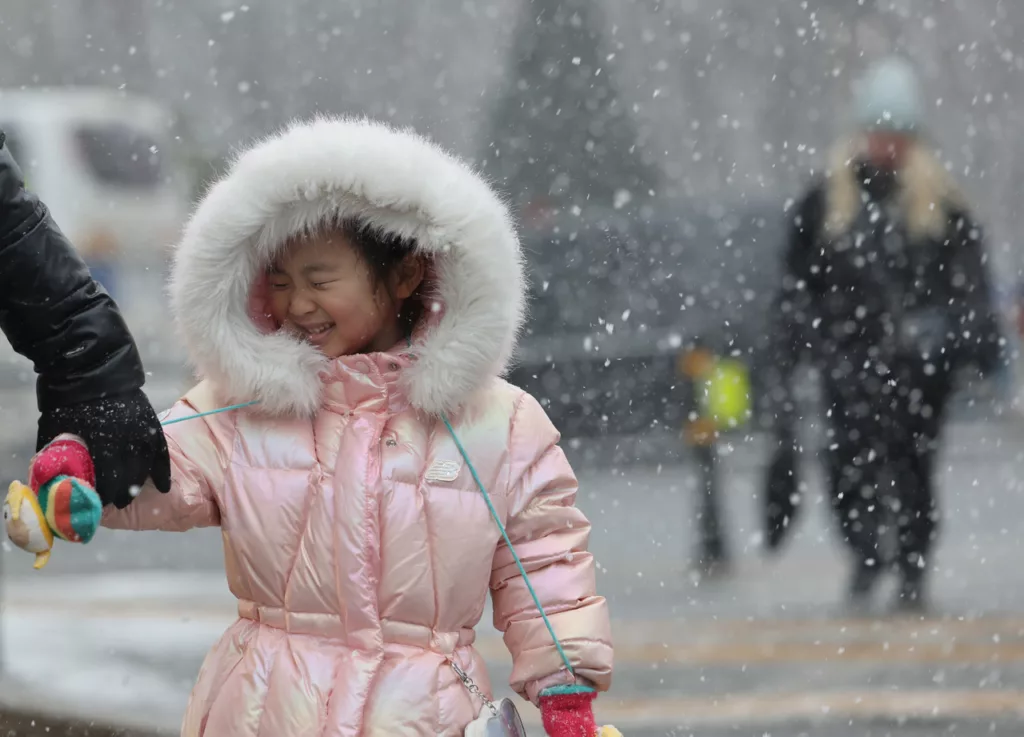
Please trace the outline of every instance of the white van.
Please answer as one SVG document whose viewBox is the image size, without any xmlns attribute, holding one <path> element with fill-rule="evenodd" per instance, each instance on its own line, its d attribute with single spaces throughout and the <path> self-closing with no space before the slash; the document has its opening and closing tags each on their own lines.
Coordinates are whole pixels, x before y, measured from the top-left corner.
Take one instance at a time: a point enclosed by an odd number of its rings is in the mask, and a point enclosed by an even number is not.
<svg viewBox="0 0 1024 737">
<path fill-rule="evenodd" d="M 0 126 L 6 134 L 8 148 L 25 173 L 27 186 L 47 204 L 57 223 L 93 269 L 95 276 L 109 287 L 116 287 L 116 272 L 156 267 L 158 273 L 167 259 L 167 248 L 176 241 L 188 209 L 188 182 L 183 170 L 169 155 L 173 116 L 169 109 L 152 100 L 109 88 L 57 88 L 0 89 Z"/>
</svg>

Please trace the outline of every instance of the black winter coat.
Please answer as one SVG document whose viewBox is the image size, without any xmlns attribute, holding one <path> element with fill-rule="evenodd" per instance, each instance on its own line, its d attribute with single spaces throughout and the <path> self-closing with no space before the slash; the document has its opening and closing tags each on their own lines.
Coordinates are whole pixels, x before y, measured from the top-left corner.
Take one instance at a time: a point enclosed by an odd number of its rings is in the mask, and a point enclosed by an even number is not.
<svg viewBox="0 0 1024 737">
<path fill-rule="evenodd" d="M 971 363 L 986 374 L 998 370 L 1001 361 L 1000 332 L 987 271 L 981 230 L 965 209 L 947 205 L 944 237 L 915 243 L 887 212 L 885 184 L 878 182 L 879 191 L 865 186 L 865 207 L 843 239 L 825 234 L 826 190 L 823 184 L 814 185 L 797 207 L 785 257 L 783 286 L 775 305 L 774 358 L 781 378 L 786 378 L 799 358 L 806 354 L 831 377 L 841 376 L 856 382 L 858 373 L 908 363 L 932 363 L 936 371 L 951 373 Z"/>
<path fill-rule="evenodd" d="M 16 351 L 33 362 L 38 375 L 37 398 L 41 410 L 121 394 L 139 389 L 144 385 L 144 373 L 137 348 L 113 299 L 92 278 L 85 264 L 56 225 L 44 204 L 24 187 L 23 175 L 4 144 L 0 130 L 0 327 Z"/>
<path fill-rule="evenodd" d="M 987 271 L 981 230 L 963 207 L 942 201 L 938 224 L 943 236 L 910 236 L 897 207 L 895 181 L 858 165 L 848 176 L 853 177 L 855 213 L 842 234 L 830 234 L 825 221 L 829 217 L 827 182 L 815 183 L 797 205 L 785 250 L 782 285 L 773 306 L 769 359 L 762 378 L 765 387 L 763 419 L 772 425 L 775 443 L 767 472 L 764 505 L 768 547 L 777 549 L 800 508 L 796 458 L 797 414 L 791 389 L 794 367 L 806 357 L 819 367 L 830 401 L 876 402 L 872 387 L 893 377 L 924 377 L 944 395 L 928 397 L 929 404 L 944 405 L 953 386 L 952 374 L 970 363 L 986 374 L 998 370 L 1003 360 L 1000 330 Z M 832 407 L 841 416 L 852 407 Z"/>
</svg>

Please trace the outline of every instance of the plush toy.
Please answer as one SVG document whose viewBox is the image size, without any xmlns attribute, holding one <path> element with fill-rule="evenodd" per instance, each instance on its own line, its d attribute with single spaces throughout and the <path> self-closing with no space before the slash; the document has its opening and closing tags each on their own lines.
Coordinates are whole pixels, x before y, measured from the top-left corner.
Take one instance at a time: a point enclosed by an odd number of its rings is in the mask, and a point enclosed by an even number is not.
<svg viewBox="0 0 1024 737">
<path fill-rule="evenodd" d="M 29 472 L 29 485 L 16 481 L 10 485 L 4 507 L 4 520 L 9 539 L 18 547 L 36 555 L 35 568 L 40 569 L 47 565 L 55 537 L 71 542 L 88 543 L 99 527 L 102 515 L 102 503 L 95 489 L 95 470 L 86 446 L 79 438 L 69 435 L 60 435 L 33 457 Z"/>
<path fill-rule="evenodd" d="M 576 685 L 550 687 L 540 693 L 540 705 L 543 725 L 548 737 L 623 737 L 614 726 L 597 727 L 593 713 L 592 704 L 598 693 L 593 688 Z"/>
<path fill-rule="evenodd" d="M 3 509 L 5 525 L 8 537 L 16 546 L 36 555 L 34 566 L 37 570 L 44 567 L 48 561 L 53 543 L 53 534 L 49 527 L 35 492 L 29 487 L 18 481 L 13 481 L 10 485 Z"/>
</svg>

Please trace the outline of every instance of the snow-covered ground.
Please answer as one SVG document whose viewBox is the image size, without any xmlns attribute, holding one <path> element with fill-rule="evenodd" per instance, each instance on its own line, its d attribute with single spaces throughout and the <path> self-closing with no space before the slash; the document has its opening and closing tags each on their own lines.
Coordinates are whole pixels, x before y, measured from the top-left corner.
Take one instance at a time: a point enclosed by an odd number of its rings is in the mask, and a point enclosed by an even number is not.
<svg viewBox="0 0 1024 737">
<path fill-rule="evenodd" d="M 846 567 L 820 487 L 820 469 L 806 468 L 813 490 L 789 545 L 776 557 L 764 558 L 759 547 L 758 474 L 746 464 L 726 462 L 723 482 L 729 538 L 736 565 L 732 577 L 700 586 L 687 573 L 687 558 L 694 542 L 692 468 L 668 465 L 610 469 L 580 467 L 580 505 L 592 520 L 599 590 L 608 597 L 614 617 L 617 668 L 614 690 L 598 700 L 598 713 L 628 731 L 687 723 L 696 733 L 717 724 L 745 724 L 750 734 L 767 723 L 816 717 L 899 720 L 911 716 L 1024 720 L 1024 569 L 1019 565 L 1024 542 L 1015 531 L 1024 515 L 1019 454 L 997 426 L 982 426 L 958 435 L 963 447 L 940 463 L 944 522 L 936 562 L 935 615 L 923 621 L 850 620 L 840 607 Z M 85 548 L 63 544 L 43 573 L 31 570 L 31 557 L 19 550 L 3 552 L 2 624 L 4 677 L 0 698 L 7 703 L 174 733 L 205 652 L 235 617 L 234 603 L 225 585 L 217 530 L 178 534 L 104 532 Z M 508 659 L 485 614 L 478 639 L 495 684 L 506 683 Z M 536 725 L 536 710 L 523 706 L 526 720 Z"/>
<path fill-rule="evenodd" d="M 0 691 L 4 702 L 63 716 L 70 716 L 137 729 L 177 731 L 194 675 L 180 672 L 166 664 L 198 660 L 233 619 L 231 601 L 221 577 L 208 575 L 111 576 L 19 580 L 4 587 L 3 628 L 3 687 Z"/>
</svg>

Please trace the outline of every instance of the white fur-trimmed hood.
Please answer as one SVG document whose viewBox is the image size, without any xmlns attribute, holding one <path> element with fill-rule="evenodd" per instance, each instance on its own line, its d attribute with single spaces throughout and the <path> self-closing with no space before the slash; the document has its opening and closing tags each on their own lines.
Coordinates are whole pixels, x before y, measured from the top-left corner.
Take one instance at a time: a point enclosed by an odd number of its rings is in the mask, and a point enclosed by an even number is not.
<svg viewBox="0 0 1024 737">
<path fill-rule="evenodd" d="M 358 216 L 380 229 L 416 239 L 420 251 L 433 257 L 433 294 L 444 307 L 440 320 L 418 336 L 410 351 L 418 357 L 400 378 L 413 406 L 432 415 L 454 410 L 488 379 L 506 369 L 525 313 L 525 277 L 519 242 L 507 206 L 470 167 L 415 133 L 362 119 L 321 118 L 297 123 L 238 154 L 228 173 L 211 187 L 194 212 L 176 252 L 170 286 L 171 307 L 199 375 L 212 381 L 227 402 L 259 400 L 262 411 L 278 415 L 311 415 L 320 407 L 322 387 L 320 372 L 328 361 L 312 346 L 284 334 L 261 331 L 250 317 L 249 300 L 253 285 L 280 246 L 291 236 L 329 219 Z"/>
</svg>

